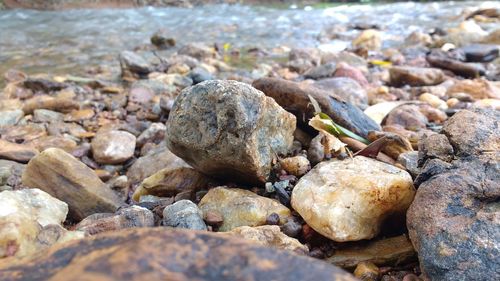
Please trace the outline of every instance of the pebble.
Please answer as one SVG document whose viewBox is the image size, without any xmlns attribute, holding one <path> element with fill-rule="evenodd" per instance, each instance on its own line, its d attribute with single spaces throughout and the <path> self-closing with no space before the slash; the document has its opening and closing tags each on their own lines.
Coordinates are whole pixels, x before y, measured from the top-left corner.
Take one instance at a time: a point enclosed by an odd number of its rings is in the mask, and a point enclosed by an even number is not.
<svg viewBox="0 0 500 281">
<path fill-rule="evenodd" d="M 183 228 L 197 230 L 206 230 L 207 226 L 203 220 L 203 214 L 196 204 L 191 201 L 187 200 L 181 200 L 171 205 L 165 207 L 163 211 L 163 225 L 178 228 Z"/>
<path fill-rule="evenodd" d="M 120 164 L 131 158 L 134 154 L 136 143 L 136 137 L 130 133 L 123 131 L 112 130 L 108 131 L 99 131 L 92 140 L 91 145 L 93 156 L 96 161 L 101 164 Z"/>
</svg>

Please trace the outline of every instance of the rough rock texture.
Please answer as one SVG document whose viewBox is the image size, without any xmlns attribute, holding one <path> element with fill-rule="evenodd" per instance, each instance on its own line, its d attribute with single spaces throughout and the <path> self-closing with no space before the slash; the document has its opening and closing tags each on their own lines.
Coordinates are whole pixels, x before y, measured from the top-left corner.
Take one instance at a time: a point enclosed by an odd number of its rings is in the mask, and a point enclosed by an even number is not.
<svg viewBox="0 0 500 281">
<path fill-rule="evenodd" d="M 133 156 L 135 148 L 136 142 L 136 137 L 130 133 L 123 131 L 109 130 L 111 131 L 106 131 L 98 132 L 91 142 L 92 151 L 94 158 L 98 163 L 107 164 L 118 164 L 123 162 L 127 160 Z"/>
<path fill-rule="evenodd" d="M 65 202 L 69 205 L 69 215 L 71 219 L 78 221 L 92 214 L 102 212 L 114 212 L 122 203 L 118 198 L 98 177 L 95 172 L 72 156 L 61 149 L 53 148 L 49 148 L 32 159 L 28 164 L 22 176 L 22 181 L 25 186 L 39 188 L 47 192 L 53 196 Z"/>
<path fill-rule="evenodd" d="M 154 215 L 149 209 L 134 205 L 130 207 L 120 209 L 115 214 L 107 213 L 94 214 L 89 216 L 80 222 L 75 227 L 76 230 L 82 231 L 89 235 L 93 235 L 107 231 L 114 231 L 127 228 L 138 227 L 154 227 Z"/>
<path fill-rule="evenodd" d="M 408 67 L 392 67 L 389 69 L 390 77 L 391 84 L 398 86 L 408 85 L 413 86 L 430 86 L 439 84 L 444 81 L 444 74 L 442 70 L 435 68 L 428 68 Z"/>
<path fill-rule="evenodd" d="M 0 139 L 0 159 L 6 159 L 15 161 L 23 163 L 27 162 L 39 153 L 38 150 L 28 145 L 14 143 L 3 140 Z"/>
<path fill-rule="evenodd" d="M 183 90 L 176 100 L 169 116 L 166 135 L 167 145 L 173 153 L 177 155 L 198 170 L 212 176 L 252 183 L 263 183 L 269 175 L 271 168 L 272 162 L 276 154 L 286 154 L 293 142 L 293 133 L 296 123 L 295 117 L 284 110 L 272 99 L 267 97 L 261 92 L 246 84 L 234 81 L 211 80 L 203 82 L 192 87 Z"/>
<path fill-rule="evenodd" d="M 122 76 L 127 77 L 136 76 L 142 76 L 147 74 L 151 71 L 151 67 L 147 61 L 136 53 L 129 51 L 123 51 L 119 56 L 120 65 L 122 73 Z"/>
<path fill-rule="evenodd" d="M 352 281 L 356 279 L 349 274 L 335 267 L 314 259 L 272 249 L 232 237 L 226 237 L 213 233 L 161 228 L 142 228 L 103 234 L 53 248 L 30 261 L 10 262 L 0 262 L 0 275 L 4 281 L 27 280 L 73 280 L 77 281 L 90 280 L 186 280 L 215 281 L 243 280 L 247 281 L 268 280 L 282 281 L 331 280 Z"/>
<path fill-rule="evenodd" d="M 138 202 L 143 195 L 153 195 L 163 197 L 170 197 L 175 196 L 180 193 L 188 193 L 192 195 L 197 191 L 207 186 L 210 182 L 214 182 L 210 178 L 192 168 L 183 161 L 177 161 L 178 166 L 174 163 L 171 163 L 168 167 L 159 171 L 147 178 L 138 186 L 133 195 L 133 199 Z"/>
<path fill-rule="evenodd" d="M 319 104 L 322 111 L 331 117 L 335 122 L 361 136 L 366 137 L 369 131 L 374 130 L 380 130 L 379 125 L 366 115 L 356 106 L 329 92 L 307 85 L 303 85 L 293 82 L 280 79 L 270 78 L 262 78 L 254 81 L 253 86 L 262 91 L 267 95 L 275 99 L 277 103 L 296 116 L 298 121 L 303 127 L 308 128 L 307 122 L 314 116 L 314 109 L 311 104 L 309 96 L 313 97 Z"/>
<path fill-rule="evenodd" d="M 168 226 L 179 228 L 183 228 L 197 230 L 206 230 L 207 228 L 205 223 L 203 220 L 203 214 L 196 204 L 191 201 L 187 200 L 181 200 L 171 205 L 165 207 L 163 211 L 163 225 Z"/>
<path fill-rule="evenodd" d="M 351 103 L 363 109 L 367 107 L 368 103 L 368 98 L 366 90 L 357 82 L 351 78 L 343 77 L 337 77 L 335 78 L 323 79 L 311 84 L 316 87 L 327 91 L 331 91 L 346 101 Z"/>
<path fill-rule="evenodd" d="M 358 242 L 354 245 L 340 245 L 340 249 L 337 249 L 334 254 L 326 259 L 329 262 L 337 266 L 348 269 L 352 269 L 356 267 L 359 262 L 371 262 L 378 266 L 396 266 L 417 260 L 416 253 L 410 240 L 405 234 L 400 236 L 373 241 Z"/>
<path fill-rule="evenodd" d="M 353 241 L 373 238 L 379 233 L 381 225 L 388 216 L 404 213 L 411 203 L 415 193 L 411 177 L 407 172 L 396 167 L 367 157 L 359 156 L 351 159 L 341 160 L 334 160 L 320 163 L 307 174 L 299 180 L 293 191 L 291 201 L 292 206 L 312 228 L 321 234 L 335 241 Z"/>
<path fill-rule="evenodd" d="M 60 237 L 63 241 L 66 230 L 62 229 L 61 236 L 55 238 L 56 241 L 47 241 L 50 231 L 46 231 L 54 226 L 59 226 L 65 220 L 68 210 L 68 206 L 63 202 L 38 189 L 26 189 L 14 191 L 4 191 L 0 193 L 0 258 L 12 256 L 21 257 L 30 255 L 56 242 Z"/>
<path fill-rule="evenodd" d="M 280 231 L 280 227 L 275 225 L 267 225 L 263 226 L 253 227 L 244 226 L 238 227 L 234 229 L 229 232 L 224 233 L 250 240 L 262 245 L 285 250 L 292 251 L 299 254 L 307 254 L 309 251 L 308 247 L 300 243 L 297 239 L 289 237 Z"/>
<path fill-rule="evenodd" d="M 26 165 L 17 162 L 5 160 L 0 160 L 0 191 L 7 190 L 16 189 L 21 186 L 21 177 Z"/>
<path fill-rule="evenodd" d="M 420 176 L 422 183 L 407 214 L 407 223 L 411 240 L 417 250 L 422 271 L 433 280 L 500 280 L 500 267 L 498 241 L 500 241 L 500 211 L 498 207 L 498 199 L 500 195 L 500 170 L 498 164 L 498 152 L 500 148 L 500 115 L 498 111 L 477 109 L 472 111 L 466 110 L 457 113 L 447 121 L 441 133 L 446 137 L 453 148 L 454 160 L 450 163 L 434 158 L 434 155 L 442 155 L 442 146 L 428 146 L 425 155 L 420 155 L 420 162 L 423 162 L 423 171 Z"/>
<path fill-rule="evenodd" d="M 284 224 L 291 216 L 290 210 L 275 200 L 260 196 L 250 191 L 236 188 L 218 187 L 210 190 L 202 199 L 199 204 L 200 209 L 203 211 L 204 215 L 212 211 L 220 213 L 223 217 L 223 222 L 218 231 L 227 231 L 240 226 L 257 226 L 264 225 L 268 216 L 274 213 L 278 214 L 280 218 L 279 224 Z"/>
<path fill-rule="evenodd" d="M 468 80 L 464 80 L 458 81 L 450 87 L 448 88 L 447 93 L 449 96 L 453 97 L 458 94 L 465 93 L 469 95 L 474 99 L 484 99 L 489 98 L 500 99 L 500 87 L 495 85 L 489 81 L 484 79 L 478 78 L 479 79 Z"/>
</svg>

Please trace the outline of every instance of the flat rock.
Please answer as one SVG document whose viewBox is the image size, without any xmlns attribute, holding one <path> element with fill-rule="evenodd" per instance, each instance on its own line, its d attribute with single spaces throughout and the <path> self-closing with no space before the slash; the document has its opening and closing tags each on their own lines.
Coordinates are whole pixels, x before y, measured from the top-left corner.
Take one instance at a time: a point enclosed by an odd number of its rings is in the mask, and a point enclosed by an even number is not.
<svg viewBox="0 0 500 281">
<path fill-rule="evenodd" d="M 407 213 L 407 223 L 411 240 L 419 255 L 420 266 L 425 276 L 433 280 L 495 280 L 500 278 L 498 257 L 500 253 L 497 245 L 500 238 L 500 213 L 497 200 L 500 195 L 500 170 L 498 166 L 498 151 L 500 147 L 499 112 L 494 110 L 477 110 L 464 110 L 457 113 L 446 122 L 441 133 L 453 148 L 452 157 L 442 160 L 433 156 L 441 154 L 442 146 L 429 146 L 418 159 L 423 162 L 423 171 L 419 177 L 423 178 L 413 202 Z"/>
<path fill-rule="evenodd" d="M 312 258 L 297 255 L 250 243 L 244 240 L 212 233 L 188 230 L 160 228 L 143 228 L 124 230 L 86 238 L 75 242 L 51 248 L 36 258 L 29 261 L 18 261 L 0 262 L 0 274 L 5 281 L 24 280 L 28 278 L 34 281 L 43 280 L 72 280 L 79 281 L 91 279 L 116 280 L 187 280 L 213 281 L 246 280 L 250 281 L 263 280 L 290 281 L 323 280 L 336 280 L 349 281 L 357 279 L 338 268 Z"/>
<path fill-rule="evenodd" d="M 366 108 L 368 105 L 368 98 L 366 90 L 357 82 L 351 78 L 343 77 L 337 77 L 335 78 L 331 78 L 319 80 L 312 84 L 315 87 L 328 91 L 332 92 L 346 101 L 355 105 L 362 109 Z"/>
<path fill-rule="evenodd" d="M 291 205 L 302 217 L 309 226 L 326 237 L 339 242 L 360 240 L 373 238 L 379 233 L 381 226 L 385 219 L 391 215 L 403 214 L 410 205 L 415 193 L 411 177 L 407 172 L 396 167 L 367 157 L 358 156 L 351 159 L 326 161 L 319 164 L 299 180 L 292 192 Z"/>
<path fill-rule="evenodd" d="M 59 226 L 66 218 L 68 211 L 68 206 L 63 202 L 38 189 L 23 189 L 25 190 L 7 191 L 0 192 L 0 258 L 12 256 L 19 257 L 23 257 L 31 255 L 49 246 L 58 241 L 47 241 L 48 230 L 52 226 Z M 48 242 L 44 245 L 44 241 Z"/>
<path fill-rule="evenodd" d="M 223 233 L 250 240 L 264 246 L 285 250 L 291 251 L 300 254 L 307 254 L 309 251 L 308 247 L 302 244 L 296 239 L 288 236 L 281 232 L 280 227 L 275 225 L 266 225 L 264 226 L 259 226 L 255 227 L 243 226 L 235 228 L 233 230 Z"/>
<path fill-rule="evenodd" d="M 22 179 L 23 185 L 30 187 L 42 189 L 53 196 L 68 204 L 69 208 L 69 216 L 71 220 L 79 221 L 86 217 L 95 213 L 104 212 L 114 212 L 122 203 L 118 198 L 98 177 L 95 172 L 66 152 L 57 148 L 49 148 L 36 156 L 29 162 L 23 174 Z"/>
<path fill-rule="evenodd" d="M 356 106 L 348 102 L 328 91 L 325 91 L 309 85 L 305 85 L 280 79 L 272 78 L 262 78 L 254 81 L 253 86 L 262 91 L 268 96 L 273 98 L 279 104 L 288 111 L 296 115 L 298 121 L 303 127 L 308 128 L 307 122 L 314 116 L 314 109 L 311 104 L 309 96 L 313 97 L 319 104 L 323 113 L 328 115 L 338 124 L 363 137 L 367 136 L 369 131 L 376 130 L 380 130 L 379 125 L 366 115 Z"/>
<path fill-rule="evenodd" d="M 191 201 L 187 200 L 180 200 L 171 205 L 165 207 L 163 211 L 163 225 L 177 228 L 181 228 L 197 230 L 206 230 L 207 226 L 203 220 L 203 214 L 196 204 Z"/>
<path fill-rule="evenodd" d="M 24 116 L 24 112 L 22 110 L 18 109 L 16 110 L 10 110 L 0 111 L 0 128 L 5 127 L 16 125 L 22 118 Z"/>
<path fill-rule="evenodd" d="M 136 137 L 129 132 L 113 130 L 98 132 L 92 140 L 91 144 L 93 156 L 98 163 L 105 164 L 118 164 L 124 162 L 132 157 L 134 154 L 136 142 Z"/>
<path fill-rule="evenodd" d="M 154 227 L 154 214 L 149 210 L 139 206 L 133 206 L 119 209 L 115 214 L 109 213 L 100 213 L 91 215 L 84 219 L 75 226 L 74 229 L 83 232 L 88 235 L 93 235 L 108 231 L 115 231 L 127 228 L 140 227 Z"/>
<path fill-rule="evenodd" d="M 169 115 L 166 136 L 167 145 L 171 151 L 196 169 L 211 176 L 251 183 L 260 184 L 264 183 L 268 177 L 271 170 L 272 162 L 276 154 L 286 154 L 291 147 L 296 123 L 295 117 L 283 109 L 272 99 L 247 84 L 234 81 L 211 80 L 203 82 L 192 87 L 183 90 L 177 98 Z"/>
<path fill-rule="evenodd" d="M 34 157 L 40 152 L 31 146 L 23 144 L 19 144 L 2 140 L 0 138 L 0 159 L 6 159 L 15 161 L 23 163 L 27 162 Z"/>
<path fill-rule="evenodd" d="M 414 86 L 430 86 L 439 84 L 443 82 L 445 77 L 443 71 L 439 69 L 433 68 L 424 68 L 404 66 L 397 66 L 389 68 L 390 77 L 390 81 L 392 85 L 399 86 L 407 85 Z"/>
<path fill-rule="evenodd" d="M 221 214 L 223 218 L 223 222 L 218 231 L 228 231 L 240 226 L 258 226 L 266 224 L 266 218 L 274 212 L 280 216 L 279 224 L 284 224 L 291 216 L 290 210 L 279 202 L 265 197 L 260 196 L 250 191 L 237 188 L 218 187 L 210 190 L 200 201 L 199 206 L 205 215 L 209 212 L 216 212 Z"/>
</svg>

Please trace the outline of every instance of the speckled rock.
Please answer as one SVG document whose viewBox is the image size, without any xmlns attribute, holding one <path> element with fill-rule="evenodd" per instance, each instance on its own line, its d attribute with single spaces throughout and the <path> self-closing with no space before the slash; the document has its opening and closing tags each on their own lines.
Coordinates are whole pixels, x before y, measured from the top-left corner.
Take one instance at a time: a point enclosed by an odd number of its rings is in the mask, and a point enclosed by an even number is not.
<svg viewBox="0 0 500 281">
<path fill-rule="evenodd" d="M 205 223 L 203 220 L 203 214 L 196 204 L 191 201 L 187 200 L 181 200 L 171 205 L 165 207 L 163 211 L 163 225 L 178 228 L 183 228 L 197 230 L 206 230 L 207 228 Z"/>
<path fill-rule="evenodd" d="M 168 280 L 181 280 L 219 281 L 242 280 L 255 281 L 259 280 L 292 281 L 325 280 L 352 281 L 356 280 L 352 275 L 321 261 L 258 245 L 233 237 L 226 237 L 213 233 L 179 229 L 157 228 L 143 228 L 111 232 L 52 248 L 31 261 L 10 261 L 0 262 L 0 274 L 5 281 L 13 281 L 29 279 L 34 281 L 49 280 L 71 280 L 80 281 L 99 278 L 106 280 L 143 280 L 147 279 Z"/>
<path fill-rule="evenodd" d="M 136 143 L 136 137 L 130 133 L 123 131 L 110 130 L 108 131 L 101 131 L 96 134 L 91 143 L 92 151 L 94 158 L 98 163 L 105 164 L 118 164 L 127 160 L 133 156 Z"/>
<path fill-rule="evenodd" d="M 228 231 L 240 226 L 257 226 L 264 225 L 268 216 L 273 213 L 279 214 L 280 218 L 279 224 L 284 224 L 291 216 L 290 210 L 275 200 L 260 196 L 250 191 L 237 188 L 218 187 L 210 190 L 202 199 L 198 205 L 204 214 L 213 211 L 220 213 L 223 217 L 223 223 L 218 230 L 221 231 Z"/>
<path fill-rule="evenodd" d="M 301 178 L 293 190 L 291 202 L 292 206 L 312 228 L 321 234 L 335 241 L 353 241 L 373 238 L 378 234 L 382 223 L 389 215 L 404 213 L 411 203 L 415 192 L 410 175 L 405 171 L 388 164 L 369 158 L 358 156 L 352 159 L 334 160 L 320 163 L 307 174 Z"/>
<path fill-rule="evenodd" d="M 127 228 L 140 227 L 154 227 L 154 215 L 149 209 L 134 205 L 129 207 L 118 210 L 115 214 L 109 213 L 100 213 L 91 215 L 84 219 L 75 226 L 74 229 L 83 232 L 88 235 L 93 235 L 108 231 L 115 231 Z"/>
<path fill-rule="evenodd" d="M 68 204 L 69 208 L 69 217 L 74 220 L 79 221 L 92 214 L 100 212 L 114 212 L 122 203 L 118 198 L 98 177 L 95 172 L 66 152 L 57 148 L 49 148 L 32 159 L 28 164 L 22 176 L 22 181 L 24 186 L 40 188 L 45 191 Z"/>
<path fill-rule="evenodd" d="M 428 86 L 440 84 L 444 81 L 444 74 L 441 69 L 433 68 L 423 68 L 403 66 L 399 66 L 395 67 L 391 67 L 389 70 L 391 84 L 398 86 L 408 85 L 413 86 Z"/>
<path fill-rule="evenodd" d="M 170 150 L 196 169 L 211 176 L 258 184 L 264 183 L 270 173 L 272 162 L 276 154 L 286 154 L 291 147 L 296 123 L 295 117 L 283 109 L 272 99 L 247 84 L 234 81 L 211 80 L 203 82 L 192 87 L 183 90 L 176 100 L 169 116 L 167 124 L 166 141 Z"/>
<path fill-rule="evenodd" d="M 444 149 L 446 158 L 440 157 L 441 159 L 434 157 L 443 155 L 443 145 L 428 145 L 419 158 L 423 165 L 423 171 L 420 175 L 421 183 L 414 200 L 407 214 L 407 223 L 411 240 L 419 255 L 420 266 L 424 274 L 432 280 L 495 280 L 500 278 L 500 264 L 497 258 L 500 253 L 497 245 L 500 238 L 500 212 L 498 206 L 498 199 L 500 195 L 500 170 L 498 166 L 498 153 L 500 146 L 500 115 L 497 110 L 462 110 L 450 118 L 443 127 L 440 139 L 447 138 L 452 149 Z"/>
<path fill-rule="evenodd" d="M 280 227 L 275 225 L 266 225 L 264 226 L 260 226 L 254 227 L 244 226 L 238 227 L 228 232 L 223 233 L 226 234 L 233 235 L 239 237 L 255 242 L 261 245 L 291 251 L 300 254 L 306 254 L 310 251 L 307 246 L 300 243 L 297 239 L 289 237 L 280 231 Z"/>
<path fill-rule="evenodd" d="M 48 239 L 53 241 L 48 241 L 47 238 L 49 238 L 52 226 L 59 226 L 65 219 L 68 212 L 68 206 L 63 202 L 38 189 L 26 189 L 14 191 L 4 191 L 0 193 L 0 258 L 12 256 L 23 257 L 31 255 L 51 245 L 59 240 L 64 240 L 65 230 L 61 231 L 61 236 L 55 239 Z M 49 243 L 44 244 L 44 241 Z M 81 232 L 80 237 L 83 236 Z"/>
</svg>

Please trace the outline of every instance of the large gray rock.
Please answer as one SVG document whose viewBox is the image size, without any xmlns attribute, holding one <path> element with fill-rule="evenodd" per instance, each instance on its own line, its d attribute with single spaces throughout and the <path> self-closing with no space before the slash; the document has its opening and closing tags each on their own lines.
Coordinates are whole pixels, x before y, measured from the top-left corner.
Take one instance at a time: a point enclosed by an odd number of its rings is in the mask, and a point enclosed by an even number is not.
<svg viewBox="0 0 500 281">
<path fill-rule="evenodd" d="M 250 183 L 262 183 L 266 181 L 271 170 L 272 162 L 276 154 L 286 154 L 293 142 L 293 135 L 296 125 L 296 120 L 294 116 L 283 109 L 271 98 L 267 97 L 261 92 L 246 84 L 234 81 L 211 80 L 183 90 L 177 98 L 168 118 L 166 137 L 167 145 L 171 151 L 196 169 L 208 175 Z"/>
<path fill-rule="evenodd" d="M 411 240 L 418 253 L 422 271 L 432 280 L 500 280 L 500 266 L 498 242 L 500 238 L 500 209 L 498 203 L 500 196 L 500 168 L 498 164 L 498 152 L 500 148 L 499 111 L 464 110 L 451 117 L 444 126 L 441 138 L 447 138 L 454 150 L 447 150 L 444 158 L 442 146 L 434 145 L 426 145 L 425 155 L 420 155 L 420 162 L 424 162 L 422 171 L 419 177 L 422 183 L 417 192 L 415 199 L 407 213 L 407 223 Z M 454 157 L 447 157 L 452 153 Z"/>
</svg>

